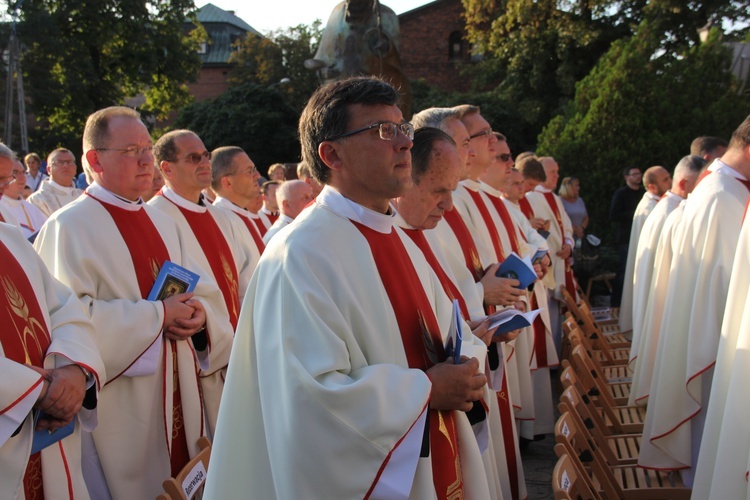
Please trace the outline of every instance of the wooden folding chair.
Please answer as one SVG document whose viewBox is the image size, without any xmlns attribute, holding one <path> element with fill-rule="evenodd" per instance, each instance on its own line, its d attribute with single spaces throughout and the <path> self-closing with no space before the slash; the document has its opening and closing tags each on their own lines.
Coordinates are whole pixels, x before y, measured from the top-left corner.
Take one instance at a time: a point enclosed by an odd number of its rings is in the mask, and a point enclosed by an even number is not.
<svg viewBox="0 0 750 500">
<path fill-rule="evenodd" d="M 616 322 L 608 322 L 601 324 L 597 324 L 589 307 L 586 303 L 576 304 L 572 296 L 563 287 L 562 291 L 564 299 L 568 308 L 587 336 L 592 339 L 599 338 L 613 348 L 630 348 L 630 340 L 619 332 L 619 327 Z"/>
<path fill-rule="evenodd" d="M 635 466 L 608 466 L 601 452 L 595 443 L 588 440 L 570 413 L 564 412 L 556 424 L 556 441 L 564 446 L 568 450 L 572 450 L 571 457 L 583 457 L 590 459 L 589 463 L 593 478 L 597 480 L 600 485 L 602 496 L 608 499 L 671 499 L 689 499 L 692 491 L 683 485 L 678 474 L 645 469 Z"/>
<path fill-rule="evenodd" d="M 645 414 L 642 407 L 634 406 L 611 406 L 605 398 L 599 398 L 595 401 L 588 393 L 596 386 L 588 386 L 577 376 L 573 370 L 565 368 L 561 374 L 561 382 L 564 388 L 575 387 L 581 395 L 582 400 L 597 419 L 594 424 L 610 429 L 611 434 L 633 434 L 642 433 L 643 429 Z"/>
<path fill-rule="evenodd" d="M 567 317 L 563 324 L 563 331 L 565 334 L 565 339 L 569 342 L 568 353 L 568 359 L 570 356 L 573 348 L 577 345 L 582 345 L 592 361 L 607 380 L 612 383 L 619 382 L 632 382 L 632 373 L 628 365 L 624 362 L 612 363 L 606 354 L 594 348 L 589 340 L 584 335 L 571 317 Z M 627 358 L 629 353 L 623 351 L 621 355 L 617 355 L 624 360 Z"/>
<path fill-rule="evenodd" d="M 166 494 L 162 494 L 157 497 L 157 500 L 190 500 L 200 491 L 202 491 L 205 483 L 207 471 L 209 464 L 211 449 L 211 444 L 207 437 L 203 436 L 198 439 L 199 453 L 188 462 L 175 477 L 167 479 L 163 483 L 163 487 Z"/>
<path fill-rule="evenodd" d="M 587 385 L 595 385 L 599 390 L 602 397 L 607 397 L 611 406 L 618 406 L 627 405 L 630 394 L 631 382 L 625 382 L 618 380 L 614 381 L 610 381 L 606 376 L 596 365 L 585 350 L 581 344 L 573 347 L 570 358 L 570 362 L 577 374 L 584 380 Z"/>
<path fill-rule="evenodd" d="M 567 411 L 577 420 L 579 427 L 588 433 L 602 452 L 606 461 L 610 465 L 636 465 L 640 449 L 642 434 L 612 434 L 610 429 L 605 426 L 595 424 L 596 419 L 582 401 L 580 393 L 573 387 L 567 387 L 561 395 L 558 407 L 561 414 Z"/>
<path fill-rule="evenodd" d="M 597 493 L 593 492 L 584 479 L 579 473 L 571 458 L 564 452 L 559 458 L 554 468 L 552 475 L 552 483 L 554 495 L 556 500 L 597 500 L 601 498 Z"/>
</svg>

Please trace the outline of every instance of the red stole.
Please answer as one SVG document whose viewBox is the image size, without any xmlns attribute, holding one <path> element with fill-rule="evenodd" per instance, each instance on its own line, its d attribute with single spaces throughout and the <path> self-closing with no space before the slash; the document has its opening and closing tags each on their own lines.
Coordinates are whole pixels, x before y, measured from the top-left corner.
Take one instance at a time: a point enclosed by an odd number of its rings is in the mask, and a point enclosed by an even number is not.
<svg viewBox="0 0 750 500">
<path fill-rule="evenodd" d="M 259 232 L 254 221 L 247 216 L 240 215 L 238 214 L 240 218 L 243 222 L 247 228 L 252 237 L 255 244 L 261 255 L 265 249 L 265 245 Z"/>
<path fill-rule="evenodd" d="M 147 298 L 163 263 L 171 257 L 157 229 L 143 207 L 133 212 L 99 200 L 86 191 L 86 193 L 101 204 L 111 216 L 129 251 L 135 271 L 142 299 Z M 171 375 L 174 381 L 172 423 L 166 429 L 172 429 L 172 445 L 170 453 L 171 474 L 175 476 L 190 459 L 188 449 L 182 412 L 178 371 L 176 360 L 176 341 L 168 340 L 163 350 L 163 365 L 165 380 L 168 374 L 167 370 L 171 368 Z M 171 367 L 167 367 L 166 358 L 166 348 L 171 350 L 174 361 Z"/>
<path fill-rule="evenodd" d="M 502 199 L 488 193 L 485 193 L 491 201 L 499 216 L 505 228 L 511 242 L 511 246 L 513 251 L 520 256 L 519 244 L 518 242 L 516 226 L 505 204 Z"/>
<path fill-rule="evenodd" d="M 266 214 L 271 224 L 274 224 L 279 217 L 279 213 L 275 214 L 268 213 Z"/>
<path fill-rule="evenodd" d="M 535 319 L 532 325 L 533 329 L 534 337 L 533 354 L 536 358 L 537 369 L 538 368 L 550 367 L 547 355 L 546 329 L 540 313 Z M 538 304 L 536 294 L 532 292 L 530 306 L 532 310 L 540 308 Z"/>
<path fill-rule="evenodd" d="M 505 259 L 502 247 L 502 243 L 498 231 L 484 202 L 481 197 L 480 193 L 467 188 L 466 190 L 470 195 L 480 214 L 489 232 L 491 240 L 498 262 L 503 262 Z"/>
<path fill-rule="evenodd" d="M 25 272 L 10 250 L 0 240 L 0 260 L 3 264 L 0 273 L 0 282 L 2 286 L 2 293 L 0 303 L 0 324 L 4 325 L 0 337 L 5 357 L 18 363 L 31 365 L 42 368 L 44 359 L 51 342 L 51 339 L 44 316 L 32 286 Z M 24 494 L 27 499 L 44 498 L 42 475 L 41 451 L 29 457 L 23 479 Z M 29 391 L 35 389 L 44 379 L 40 379 Z M 68 484 L 68 492 L 72 488 Z"/>
<path fill-rule="evenodd" d="M 268 229 L 264 224 L 262 220 L 263 219 L 257 218 L 251 218 L 252 221 L 255 225 L 259 233 L 260 233 L 261 237 L 265 235 Z"/>
<path fill-rule="evenodd" d="M 403 229 L 404 231 L 420 249 L 424 255 L 428 263 L 437 276 L 446 294 L 452 300 L 458 300 L 461 312 L 464 319 L 468 321 L 470 318 L 468 307 L 463 296 L 440 264 L 425 237 L 422 230 L 414 229 Z"/>
<path fill-rule="evenodd" d="M 518 467 L 513 430 L 515 425 L 514 418 L 514 410 L 510 402 L 505 361 L 503 359 L 500 366 L 503 371 L 502 381 L 500 390 L 496 392 L 501 423 L 501 428 L 503 436 L 504 451 L 506 456 L 509 478 L 513 500 L 519 499 L 519 488 Z M 502 359 L 502 351 L 498 345 L 498 350 Z"/>
<path fill-rule="evenodd" d="M 456 237 L 464 257 L 467 269 L 471 272 L 475 282 L 479 282 L 483 276 L 483 270 L 475 242 L 467 226 L 456 209 L 452 207 L 451 211 L 444 211 L 444 218 L 452 230 Z"/>
<path fill-rule="evenodd" d="M 563 223 L 560 211 L 557 203 L 554 194 L 550 192 L 543 193 L 544 197 L 554 214 L 559 227 L 562 242 L 564 243 L 565 235 Z M 577 287 L 570 263 L 570 258 L 565 260 L 565 287 L 570 295 L 575 298 L 576 302 L 578 301 L 577 291 Z"/>
<path fill-rule="evenodd" d="M 240 309 L 239 300 L 238 282 L 239 278 L 237 267 L 226 239 L 213 217 L 207 210 L 202 213 L 191 211 L 173 202 L 185 218 L 201 248 L 208 262 L 217 284 L 221 290 L 233 330 L 236 329 Z"/>
<path fill-rule="evenodd" d="M 389 234 L 380 233 L 355 221 L 351 221 L 368 242 L 383 285 L 393 308 L 399 328 L 409 367 L 424 370 L 446 359 L 442 337 L 437 320 L 431 304 L 422 286 L 413 263 L 395 229 Z M 430 410 L 429 417 L 430 446 L 434 485 L 438 499 L 463 498 L 463 488 L 454 411 Z"/>
<path fill-rule="evenodd" d="M 0 213 L 0 222 L 6 223 L 4 222 L 6 222 Z"/>
<path fill-rule="evenodd" d="M 518 202 L 522 212 L 528 219 L 534 218 L 534 212 L 532 206 L 528 200 L 525 196 L 520 198 Z"/>
</svg>

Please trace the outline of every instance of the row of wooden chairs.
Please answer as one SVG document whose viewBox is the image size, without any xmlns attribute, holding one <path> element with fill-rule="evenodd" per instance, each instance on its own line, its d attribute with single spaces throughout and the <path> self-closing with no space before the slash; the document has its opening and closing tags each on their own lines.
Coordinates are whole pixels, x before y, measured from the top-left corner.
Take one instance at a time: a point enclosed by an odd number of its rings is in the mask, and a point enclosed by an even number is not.
<svg viewBox="0 0 750 500">
<path fill-rule="evenodd" d="M 569 313 L 563 327 L 568 348 L 561 365 L 560 379 L 563 389 L 558 407 L 561 414 L 555 428 L 555 451 L 558 458 L 552 477 L 555 499 L 689 499 L 692 491 L 683 484 L 678 473 L 645 469 L 637 466 L 645 414 L 643 407 L 627 405 L 632 375 L 627 365 L 629 346 L 611 324 L 605 329 L 595 321 L 586 303 L 578 305 L 569 303 Z"/>
</svg>

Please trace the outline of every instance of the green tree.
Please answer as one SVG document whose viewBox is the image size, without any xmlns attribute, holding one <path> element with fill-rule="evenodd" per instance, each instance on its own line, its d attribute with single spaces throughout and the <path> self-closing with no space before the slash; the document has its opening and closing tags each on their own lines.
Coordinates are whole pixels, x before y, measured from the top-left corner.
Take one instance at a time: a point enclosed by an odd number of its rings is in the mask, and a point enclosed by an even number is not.
<svg viewBox="0 0 750 500">
<path fill-rule="evenodd" d="M 19 37 L 25 50 L 22 63 L 31 109 L 40 125 L 31 137 L 38 140 L 42 137 L 61 137 L 69 145 L 78 141 L 86 116 L 92 112 L 106 106 L 125 103 L 126 99 L 141 95 L 146 97 L 140 111 L 164 119 L 170 111 L 180 108 L 190 101 L 185 82 L 194 80 L 200 67 L 200 60 L 197 54 L 198 43 L 205 34 L 201 28 L 187 32 L 183 30 L 183 22 L 195 9 L 193 0 L 111 0 L 96 2 L 81 0 L 25 0 L 22 5 Z"/>
<path fill-rule="evenodd" d="M 663 51 L 661 33 L 657 34 L 650 23 L 644 22 L 635 37 L 616 42 L 591 73 L 576 86 L 575 98 L 562 115 L 551 121 L 540 136 L 538 153 L 553 155 L 561 166 L 562 175 L 573 175 L 582 179 L 582 194 L 595 227 L 591 229 L 601 236 L 608 236 L 611 228 L 607 222 L 611 193 L 623 184 L 621 172 L 626 167 L 648 168 L 653 165 L 661 165 L 671 171 L 682 156 L 689 154 L 690 141 L 700 135 L 713 135 L 728 138 L 732 131 L 745 117 L 750 107 L 750 97 L 738 93 L 738 83 L 729 71 L 731 57 L 728 50 L 720 43 L 718 33 L 714 32 L 707 43 L 694 46 L 681 56 Z"/>
<path fill-rule="evenodd" d="M 300 147 L 297 137 L 297 122 L 300 115 L 284 99 L 278 89 L 255 83 L 248 83 L 233 87 L 215 99 L 189 105 L 180 114 L 174 124 L 174 128 L 188 128 L 199 135 L 209 150 L 222 146 L 232 145 L 242 147 L 265 175 L 269 165 L 278 162 L 297 162 L 300 158 Z"/>
<path fill-rule="evenodd" d="M 319 85 L 316 74 L 304 68 L 304 61 L 313 57 L 316 53 L 321 33 L 321 22 L 317 20 L 311 25 L 300 25 L 268 33 L 265 37 L 247 37 L 239 42 L 239 50 L 233 53 L 231 61 L 237 63 L 230 80 L 234 85 L 250 82 L 268 85 L 276 85 L 293 108 L 301 111 L 310 96 Z M 283 78 L 289 78 L 289 83 L 279 84 Z"/>
</svg>

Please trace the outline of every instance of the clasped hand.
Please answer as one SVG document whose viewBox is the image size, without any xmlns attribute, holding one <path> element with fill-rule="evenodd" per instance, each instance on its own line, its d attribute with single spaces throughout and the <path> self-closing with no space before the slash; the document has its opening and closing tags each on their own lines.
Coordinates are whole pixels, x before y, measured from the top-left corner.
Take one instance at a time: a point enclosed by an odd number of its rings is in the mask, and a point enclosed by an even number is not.
<svg viewBox="0 0 750 500">
<path fill-rule="evenodd" d="M 186 340 L 202 329 L 206 322 L 206 315 L 204 307 L 202 303 L 196 299 L 192 299 L 194 294 L 192 292 L 174 295 L 164 300 L 165 314 L 164 335 L 171 340 Z"/>
<path fill-rule="evenodd" d="M 487 382 L 485 375 L 480 372 L 478 359 L 461 356 L 461 364 L 455 365 L 452 359 L 437 364 L 425 371 L 432 383 L 432 389 L 430 403 L 430 408 L 437 410 L 454 410 L 467 411 L 471 410 L 474 401 L 479 400 L 483 395 L 483 388 Z"/>
<path fill-rule="evenodd" d="M 44 377 L 43 388 L 34 407 L 45 412 L 50 417 L 38 420 L 36 430 L 47 429 L 54 431 L 70 423 L 80 409 L 86 392 L 86 378 L 80 367 L 76 365 L 69 365 L 56 369 L 45 369 L 33 366 L 29 366 Z"/>
</svg>

